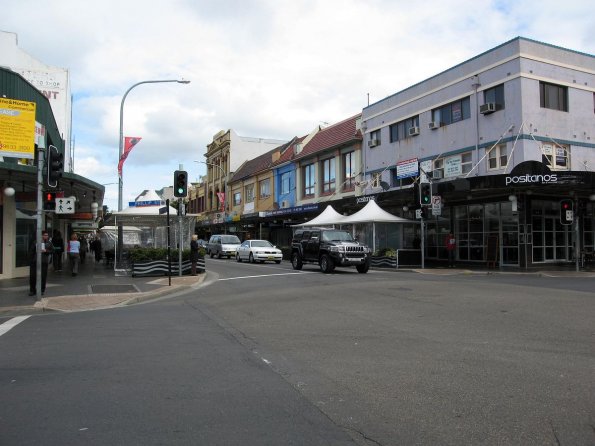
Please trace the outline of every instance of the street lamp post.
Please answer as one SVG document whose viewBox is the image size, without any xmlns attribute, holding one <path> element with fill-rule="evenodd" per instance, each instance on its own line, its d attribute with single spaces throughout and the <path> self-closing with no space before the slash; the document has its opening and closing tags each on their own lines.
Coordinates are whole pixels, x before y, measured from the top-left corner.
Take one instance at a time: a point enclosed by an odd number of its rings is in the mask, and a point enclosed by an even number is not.
<svg viewBox="0 0 595 446">
<path fill-rule="evenodd" d="M 219 168 L 222 174 L 223 185 L 223 189 L 224 199 L 223 203 L 224 217 L 226 213 L 226 204 L 227 200 L 226 189 L 226 174 L 223 168 L 219 165 L 212 163 L 205 162 L 203 161 L 196 160 L 193 162 L 200 163 L 210 166 L 213 166 Z"/>
<path fill-rule="evenodd" d="M 125 100 L 130 91 L 141 84 L 156 83 L 175 83 L 188 84 L 191 82 L 187 80 L 177 80 L 151 80 L 143 81 L 133 84 L 125 93 L 122 98 L 121 103 L 119 120 L 120 118 L 119 127 L 119 151 L 118 164 L 120 161 L 123 154 L 124 137 L 123 136 L 123 113 Z M 123 184 L 122 171 L 118 170 L 118 211 L 122 211 L 123 207 Z M 118 226 L 118 242 L 117 246 L 118 250 L 118 263 L 121 263 L 123 243 L 123 228 L 120 223 Z M 116 265 L 114 267 L 116 270 Z"/>
</svg>

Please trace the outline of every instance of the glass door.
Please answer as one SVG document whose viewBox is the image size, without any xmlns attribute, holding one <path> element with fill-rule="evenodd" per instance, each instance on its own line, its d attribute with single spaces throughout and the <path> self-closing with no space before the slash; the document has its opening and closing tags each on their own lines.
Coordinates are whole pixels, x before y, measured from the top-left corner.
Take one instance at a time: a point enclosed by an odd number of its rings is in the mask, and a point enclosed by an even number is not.
<svg viewBox="0 0 595 446">
<path fill-rule="evenodd" d="M 570 261 L 572 260 L 572 254 L 573 234 L 571 230 L 571 225 L 562 225 L 558 213 L 557 202 L 543 202 L 537 201 L 533 203 L 531 223 L 532 223 L 533 263 L 548 263 Z"/>
</svg>

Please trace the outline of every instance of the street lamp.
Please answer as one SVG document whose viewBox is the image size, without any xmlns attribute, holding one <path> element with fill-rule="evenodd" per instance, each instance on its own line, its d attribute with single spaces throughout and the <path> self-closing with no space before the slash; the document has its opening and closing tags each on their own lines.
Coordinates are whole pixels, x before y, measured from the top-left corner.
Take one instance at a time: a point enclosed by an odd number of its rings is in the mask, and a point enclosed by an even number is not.
<svg viewBox="0 0 595 446">
<path fill-rule="evenodd" d="M 191 82 L 187 80 L 149 80 L 143 81 L 134 84 L 126 91 L 121 100 L 119 130 L 119 151 L 118 164 L 122 158 L 123 152 L 123 112 L 125 100 L 130 91 L 141 84 L 154 83 L 175 83 L 188 84 Z M 123 182 L 121 170 L 118 170 L 118 212 L 122 211 L 123 205 L 122 201 L 123 195 Z M 117 247 L 118 251 L 118 263 L 120 263 L 122 258 L 123 238 L 123 228 L 121 224 L 118 224 L 118 242 Z M 114 267 L 116 270 L 116 265 Z"/>
<path fill-rule="evenodd" d="M 139 82 L 131 86 L 125 93 L 122 99 L 120 109 L 119 143 L 119 152 L 118 163 L 123 155 L 123 115 L 124 103 L 127 96 L 131 90 L 139 85 L 143 84 L 152 83 L 175 83 L 188 84 L 191 82 L 188 80 L 148 80 Z M 118 211 L 122 211 L 123 181 L 121 172 L 118 172 L 118 182 L 119 186 L 118 201 Z"/>
</svg>

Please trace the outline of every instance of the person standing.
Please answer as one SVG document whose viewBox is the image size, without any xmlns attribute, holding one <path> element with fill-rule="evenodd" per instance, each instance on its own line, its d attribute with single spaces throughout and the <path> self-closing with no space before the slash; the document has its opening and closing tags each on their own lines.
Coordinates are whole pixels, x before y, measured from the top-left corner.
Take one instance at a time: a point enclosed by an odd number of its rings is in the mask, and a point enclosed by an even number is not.
<svg viewBox="0 0 595 446">
<path fill-rule="evenodd" d="M 95 260 L 98 264 L 101 260 L 101 254 L 102 246 L 101 241 L 99 235 L 96 235 L 95 239 L 91 242 L 92 248 L 93 252 L 94 251 Z"/>
<path fill-rule="evenodd" d="M 49 239 L 49 235 L 47 231 L 42 231 L 41 256 L 41 290 L 42 296 L 45 292 L 48 267 L 49 262 L 54 250 L 52 243 Z M 29 296 L 36 295 L 36 288 L 37 256 L 37 243 L 35 239 L 33 239 L 29 247 L 30 271 L 29 286 L 30 284 Z"/>
<path fill-rule="evenodd" d="M 54 249 L 53 254 L 53 269 L 57 272 L 62 270 L 62 262 L 64 247 L 64 241 L 59 230 L 54 230 L 53 236 L 51 241 Z"/>
<path fill-rule="evenodd" d="M 71 265 L 71 271 L 73 277 L 77 275 L 79 266 L 80 258 L 80 243 L 78 240 L 77 234 L 74 232 L 71 236 L 71 239 L 68 244 L 68 255 Z"/>
<path fill-rule="evenodd" d="M 452 231 L 451 230 L 447 236 L 445 244 L 448 255 L 448 267 L 450 268 L 454 268 L 455 266 L 455 257 L 456 243 L 456 239 Z"/>
<path fill-rule="evenodd" d="M 80 245 L 79 252 L 79 256 L 80 262 L 81 264 L 85 262 L 87 251 L 88 253 L 88 245 L 86 237 L 82 235 L 79 240 Z"/>
<path fill-rule="evenodd" d="M 191 272 L 192 276 L 197 276 L 197 264 L 199 257 L 199 251 L 200 247 L 198 241 L 198 236 L 193 233 L 190 245 L 191 252 L 190 254 L 191 266 Z"/>
</svg>

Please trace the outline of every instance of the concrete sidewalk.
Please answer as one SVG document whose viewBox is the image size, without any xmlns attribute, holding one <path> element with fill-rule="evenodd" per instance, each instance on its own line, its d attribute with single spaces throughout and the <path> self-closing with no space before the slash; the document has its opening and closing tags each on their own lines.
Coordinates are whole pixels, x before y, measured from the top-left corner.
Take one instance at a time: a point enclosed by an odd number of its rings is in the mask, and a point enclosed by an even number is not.
<svg viewBox="0 0 595 446">
<path fill-rule="evenodd" d="M 92 258 L 88 257 L 80 267 L 79 274 L 73 278 L 66 262 L 62 271 L 54 272 L 50 264 L 46 287 L 46 291 L 39 302 L 35 296 L 29 296 L 29 277 L 23 278 L 0 280 L 0 316 L 7 316 L 39 313 L 47 311 L 58 311 L 65 312 L 80 311 L 132 304 L 170 294 L 186 289 L 197 286 L 205 280 L 206 273 L 195 276 L 172 276 L 170 287 L 168 277 L 143 277 L 115 276 L 113 269 L 105 267 L 103 263 L 96 263 Z"/>
</svg>

